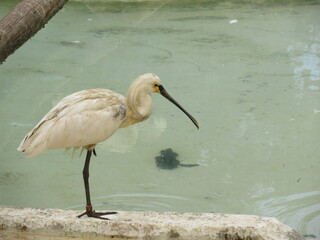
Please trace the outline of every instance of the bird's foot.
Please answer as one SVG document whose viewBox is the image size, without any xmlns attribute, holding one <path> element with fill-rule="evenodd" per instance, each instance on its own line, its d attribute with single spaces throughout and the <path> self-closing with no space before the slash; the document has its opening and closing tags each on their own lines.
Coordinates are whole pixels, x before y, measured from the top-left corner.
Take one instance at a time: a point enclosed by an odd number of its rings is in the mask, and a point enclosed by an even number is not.
<svg viewBox="0 0 320 240">
<path fill-rule="evenodd" d="M 79 218 L 85 215 L 88 215 L 86 216 L 96 218 L 100 219 L 105 220 L 110 220 L 110 218 L 104 217 L 102 216 L 106 215 L 117 214 L 117 212 L 100 212 L 92 211 L 90 212 L 85 212 L 78 216 L 77 217 Z"/>
<path fill-rule="evenodd" d="M 105 217 L 102 216 L 107 215 L 117 214 L 117 212 L 97 212 L 93 210 L 92 211 L 92 207 L 91 205 L 87 205 L 86 208 L 86 212 L 83 213 L 77 216 L 79 218 L 80 218 L 85 215 L 88 215 L 86 216 L 100 219 L 105 220 L 110 220 L 109 218 Z"/>
</svg>

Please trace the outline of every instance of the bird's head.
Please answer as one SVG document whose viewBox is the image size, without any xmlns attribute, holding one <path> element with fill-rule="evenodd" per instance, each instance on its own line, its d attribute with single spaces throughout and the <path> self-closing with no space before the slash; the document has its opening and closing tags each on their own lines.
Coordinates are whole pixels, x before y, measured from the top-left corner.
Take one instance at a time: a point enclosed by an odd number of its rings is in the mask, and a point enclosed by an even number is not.
<svg viewBox="0 0 320 240">
<path fill-rule="evenodd" d="M 165 89 L 161 83 L 160 79 L 156 74 L 152 73 L 147 73 L 142 75 L 135 79 L 129 89 L 128 95 L 135 96 L 142 94 L 160 93 L 163 96 L 175 105 L 186 114 L 195 125 L 198 129 L 199 128 L 199 124 L 178 102 L 173 99 Z"/>
<path fill-rule="evenodd" d="M 159 77 L 156 74 L 152 73 L 147 73 L 140 76 L 134 80 L 129 89 L 129 92 L 136 92 L 148 94 L 155 93 L 160 93 L 159 85 L 160 86 L 161 86 L 161 82 Z"/>
</svg>

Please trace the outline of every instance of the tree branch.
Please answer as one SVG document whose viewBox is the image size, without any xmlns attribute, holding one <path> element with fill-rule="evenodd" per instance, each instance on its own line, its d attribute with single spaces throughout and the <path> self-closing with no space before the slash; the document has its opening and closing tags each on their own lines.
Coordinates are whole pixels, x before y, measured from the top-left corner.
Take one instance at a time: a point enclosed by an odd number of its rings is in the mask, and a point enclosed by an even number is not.
<svg viewBox="0 0 320 240">
<path fill-rule="evenodd" d="M 21 46 L 41 29 L 64 5 L 68 0 L 23 0 L 22 2 L 18 3 L 10 13 L 2 19 L 0 21 L 0 65 L 4 62 L 8 56 Z"/>
</svg>

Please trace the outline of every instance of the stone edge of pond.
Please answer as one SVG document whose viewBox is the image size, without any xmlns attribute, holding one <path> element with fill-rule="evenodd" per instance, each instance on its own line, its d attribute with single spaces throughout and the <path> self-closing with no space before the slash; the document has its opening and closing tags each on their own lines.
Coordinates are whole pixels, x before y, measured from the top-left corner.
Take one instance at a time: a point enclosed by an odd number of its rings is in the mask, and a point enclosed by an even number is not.
<svg viewBox="0 0 320 240">
<path fill-rule="evenodd" d="M 21 235 L 30 236 L 40 236 L 88 238 L 96 238 L 105 237 L 121 239 L 248 239 L 252 239 L 256 240 L 260 239 L 269 240 L 273 239 L 284 240 L 288 239 L 293 240 L 303 239 L 303 237 L 296 231 L 274 218 L 268 218 L 251 215 L 218 214 L 216 213 L 186 213 L 164 212 L 134 212 L 120 211 L 115 215 L 110 215 L 111 221 L 88 218 L 89 217 L 77 218 L 82 211 L 53 209 L 42 209 L 0 206 L 0 236 L 6 232 L 17 232 Z"/>
</svg>

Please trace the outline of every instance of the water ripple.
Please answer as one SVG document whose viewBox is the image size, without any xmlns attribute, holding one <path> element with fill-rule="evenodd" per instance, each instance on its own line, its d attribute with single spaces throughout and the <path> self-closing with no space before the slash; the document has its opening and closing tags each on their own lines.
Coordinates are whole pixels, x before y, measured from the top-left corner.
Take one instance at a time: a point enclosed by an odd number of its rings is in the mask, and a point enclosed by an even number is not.
<svg viewBox="0 0 320 240">
<path fill-rule="evenodd" d="M 184 202 L 192 200 L 190 199 L 173 195 L 158 194 L 136 193 L 123 193 L 119 194 L 114 194 L 103 196 L 93 198 L 95 201 L 94 206 L 101 208 L 115 209 L 131 211 L 157 211 L 172 210 L 174 207 L 174 203 L 178 201 Z M 77 205 L 68 207 L 65 209 L 77 209 L 84 208 L 85 204 L 80 204 L 82 205 Z"/>
<path fill-rule="evenodd" d="M 303 233 L 304 234 L 310 234 L 315 236 L 320 237 L 320 202 L 319 204 L 320 196 L 320 191 L 313 191 L 311 192 L 306 192 L 294 194 L 286 196 L 278 197 L 272 197 L 261 200 L 256 202 L 257 207 L 260 211 L 262 215 L 274 217 Z"/>
</svg>

